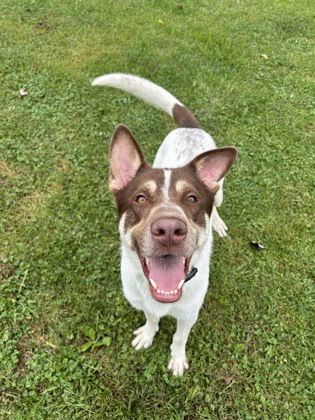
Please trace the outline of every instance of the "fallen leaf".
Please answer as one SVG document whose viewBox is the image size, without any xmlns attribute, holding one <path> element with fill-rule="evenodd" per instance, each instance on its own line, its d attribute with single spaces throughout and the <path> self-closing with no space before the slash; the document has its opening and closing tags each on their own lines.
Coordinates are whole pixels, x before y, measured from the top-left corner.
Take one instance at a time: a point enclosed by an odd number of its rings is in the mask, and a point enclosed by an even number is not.
<svg viewBox="0 0 315 420">
<path fill-rule="evenodd" d="M 29 95 L 28 94 L 28 92 L 23 88 L 22 87 L 19 91 L 19 96 L 22 97 Z"/>
<path fill-rule="evenodd" d="M 267 54 L 261 54 L 261 58 L 266 59 L 264 60 L 268 60 L 268 58 Z"/>
<path fill-rule="evenodd" d="M 251 240 L 250 245 L 257 250 L 260 250 L 258 251 L 266 249 L 266 247 L 262 245 L 257 242 L 253 241 L 252 242 Z"/>
<path fill-rule="evenodd" d="M 229 385 L 233 380 L 233 377 L 231 376 L 227 376 L 221 375 L 221 380 L 222 380 L 227 384 L 225 385 Z"/>
<path fill-rule="evenodd" d="M 57 346 L 54 344 L 48 341 L 44 341 L 46 342 L 44 343 L 50 347 L 55 348 L 53 349 L 57 349 Z"/>
</svg>

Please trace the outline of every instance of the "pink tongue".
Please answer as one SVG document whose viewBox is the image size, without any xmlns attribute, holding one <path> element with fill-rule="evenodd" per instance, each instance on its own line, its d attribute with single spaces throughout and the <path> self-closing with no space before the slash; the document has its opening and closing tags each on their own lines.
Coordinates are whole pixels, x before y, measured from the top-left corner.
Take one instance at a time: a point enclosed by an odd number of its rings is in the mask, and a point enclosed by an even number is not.
<svg viewBox="0 0 315 420">
<path fill-rule="evenodd" d="M 149 271 L 149 276 L 156 284 L 158 289 L 166 291 L 176 290 L 180 281 L 185 278 L 184 262 L 182 257 L 177 257 L 171 256 L 169 257 L 151 257 L 147 259 L 147 264 Z"/>
</svg>

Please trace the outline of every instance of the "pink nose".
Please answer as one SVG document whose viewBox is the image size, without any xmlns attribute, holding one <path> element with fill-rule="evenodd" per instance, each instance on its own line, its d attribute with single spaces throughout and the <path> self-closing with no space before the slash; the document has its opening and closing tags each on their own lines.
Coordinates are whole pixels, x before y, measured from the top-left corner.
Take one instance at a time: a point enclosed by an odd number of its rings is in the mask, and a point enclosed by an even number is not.
<svg viewBox="0 0 315 420">
<path fill-rule="evenodd" d="M 157 241 L 161 244 L 165 246 L 172 246 L 177 245 L 184 240 L 187 234 L 187 228 L 186 224 L 182 221 L 176 218 L 162 218 L 152 223 L 151 228 L 151 232 L 153 239 Z"/>
</svg>

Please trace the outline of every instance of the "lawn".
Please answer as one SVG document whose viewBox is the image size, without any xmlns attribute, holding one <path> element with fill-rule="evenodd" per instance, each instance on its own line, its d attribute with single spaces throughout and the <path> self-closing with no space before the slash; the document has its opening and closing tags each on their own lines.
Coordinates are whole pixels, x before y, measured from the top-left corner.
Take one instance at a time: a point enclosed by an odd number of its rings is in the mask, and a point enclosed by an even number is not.
<svg viewBox="0 0 315 420">
<path fill-rule="evenodd" d="M 0 419 L 101 419 L 105 418 L 172 419 L 311 419 L 314 400 L 314 332 L 312 325 L 314 262 L 314 128 L 315 12 L 313 0 L 213 0 L 161 1 L 61 0 L 2 0 L 0 6 L 0 93 Z M 238 161 L 226 178 L 225 197 L 221 213 L 229 228 L 229 238 L 222 240 L 216 236 L 211 268 L 211 284 L 198 321 L 191 333 L 187 346 L 190 368 L 182 378 L 173 378 L 167 370 L 171 338 L 175 328 L 174 319 L 164 318 L 151 348 L 138 353 L 131 347 L 132 331 L 144 322 L 143 314 L 132 309 L 123 297 L 119 276 L 119 243 L 115 207 L 107 186 L 108 144 L 115 125 L 122 122 L 131 128 L 151 162 L 163 137 L 176 125 L 167 115 L 120 91 L 90 87 L 93 77 L 112 71 L 133 73 L 150 79 L 172 92 L 195 113 L 201 125 L 213 135 L 219 145 L 236 145 L 239 151 Z M 260 252 L 249 245 L 252 240 L 267 246 Z"/>
</svg>

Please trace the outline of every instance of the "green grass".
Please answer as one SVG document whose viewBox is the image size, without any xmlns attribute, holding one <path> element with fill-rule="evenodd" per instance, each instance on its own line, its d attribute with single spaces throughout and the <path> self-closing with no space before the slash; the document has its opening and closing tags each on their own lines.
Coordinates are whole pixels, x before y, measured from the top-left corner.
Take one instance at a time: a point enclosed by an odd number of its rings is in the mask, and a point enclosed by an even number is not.
<svg viewBox="0 0 315 420">
<path fill-rule="evenodd" d="M 0 418 L 21 419 L 115 418 L 216 419 L 311 419 L 314 392 L 313 381 L 312 279 L 314 275 L 314 50 L 315 18 L 313 0 L 288 0 L 142 1 L 78 0 L 71 2 L 56 0 L 2 0 L 0 5 L 1 49 L 0 72 L 1 81 L 0 160 Z M 168 116 L 121 92 L 90 87 L 90 79 L 111 71 L 128 72 L 147 77 L 168 89 L 195 112 L 202 126 L 211 132 L 219 145 L 236 145 L 239 150 L 238 162 L 226 179 L 225 198 L 221 213 L 230 228 L 227 241 L 216 237 L 211 269 L 211 285 L 197 323 L 192 331 L 188 344 L 189 370 L 182 379 L 171 377 L 166 368 L 175 321 L 165 318 L 151 348 L 137 354 L 131 347 L 132 331 L 144 321 L 143 315 L 129 307 L 122 294 L 119 277 L 119 244 L 115 209 L 107 187 L 107 144 L 116 124 L 122 121 L 132 129 L 151 161 L 164 135 L 175 126 Z M 268 249 L 258 253 L 249 246 L 250 240 L 260 241 Z M 19 88 L 28 90 L 28 96 L 19 99 Z"/>
</svg>

